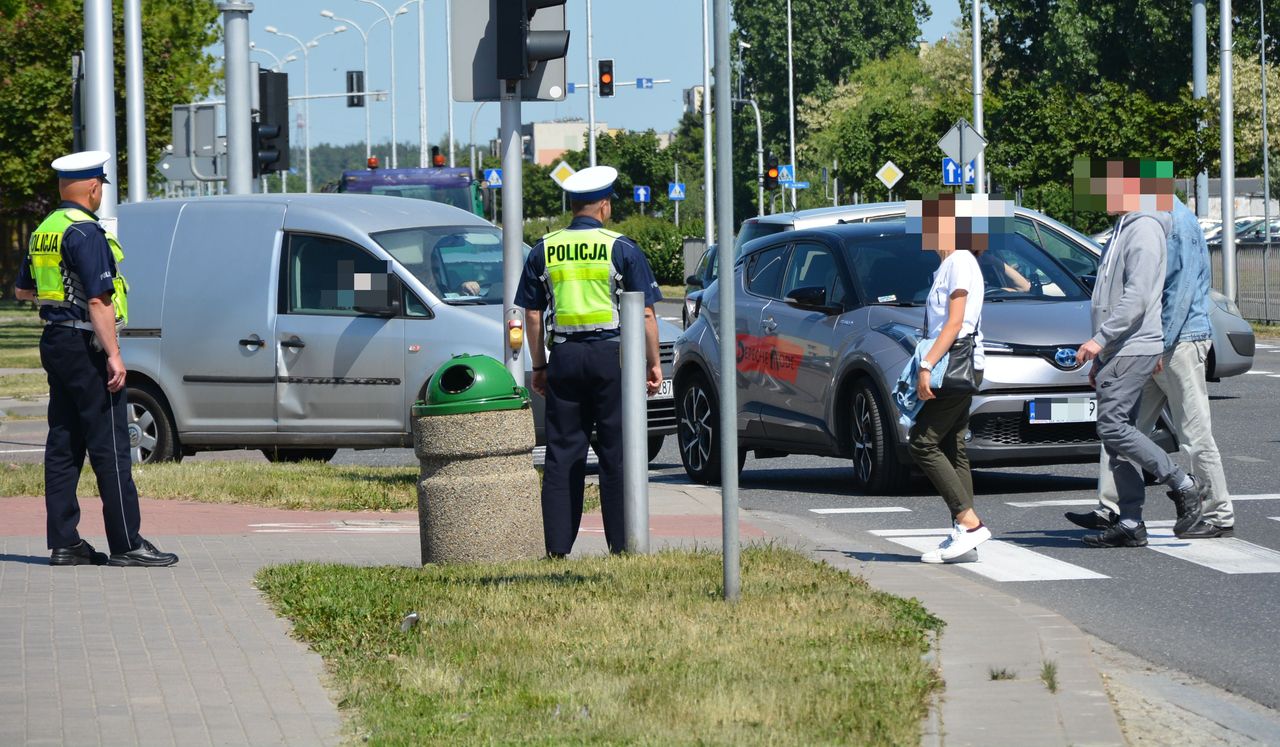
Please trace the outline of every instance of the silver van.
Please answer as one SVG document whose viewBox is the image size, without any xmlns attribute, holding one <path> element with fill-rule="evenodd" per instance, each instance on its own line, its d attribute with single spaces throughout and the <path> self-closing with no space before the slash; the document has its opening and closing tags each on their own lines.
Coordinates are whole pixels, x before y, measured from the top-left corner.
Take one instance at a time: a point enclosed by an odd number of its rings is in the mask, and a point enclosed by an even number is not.
<svg viewBox="0 0 1280 747">
<path fill-rule="evenodd" d="M 340 448 L 411 447 L 410 406 L 420 398 L 430 374 L 453 355 L 468 353 L 500 356 L 503 277 L 501 231 L 481 218 L 450 206 L 417 200 L 369 195 L 315 194 L 230 196 L 153 201 L 119 206 L 119 227 L 130 286 L 130 324 L 120 340 L 128 373 L 129 430 L 135 463 L 172 460 L 204 450 L 260 449 L 272 460 L 328 459 Z M 669 397 L 650 400 L 650 452 L 656 455 L 665 435 L 675 431 L 674 404 Z M 675 326 L 666 323 L 662 331 L 663 364 L 669 369 Z M 542 400 L 534 397 L 539 442 L 542 438 Z"/>
</svg>

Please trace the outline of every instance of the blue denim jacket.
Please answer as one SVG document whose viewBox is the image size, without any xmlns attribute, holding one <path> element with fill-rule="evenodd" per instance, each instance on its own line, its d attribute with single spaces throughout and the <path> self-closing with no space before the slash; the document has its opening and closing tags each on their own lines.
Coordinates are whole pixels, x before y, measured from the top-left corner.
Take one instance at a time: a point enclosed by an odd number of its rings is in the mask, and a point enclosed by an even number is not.
<svg viewBox="0 0 1280 747">
<path fill-rule="evenodd" d="M 1179 342 L 1204 340 L 1212 337 L 1209 318 L 1211 277 L 1209 252 L 1203 232 L 1194 213 L 1180 200 L 1174 197 L 1173 226 L 1168 242 L 1166 273 L 1162 298 L 1162 320 L 1164 348 L 1168 351 Z"/>
<path fill-rule="evenodd" d="M 893 393 L 893 399 L 900 413 L 899 422 L 904 427 L 911 427 L 924 403 L 918 396 L 917 389 L 920 362 L 931 349 L 936 339 L 926 339 L 919 342 L 911 359 L 907 362 L 896 383 Z M 949 361 L 949 350 L 931 369 L 931 390 L 940 384 L 945 374 Z"/>
</svg>

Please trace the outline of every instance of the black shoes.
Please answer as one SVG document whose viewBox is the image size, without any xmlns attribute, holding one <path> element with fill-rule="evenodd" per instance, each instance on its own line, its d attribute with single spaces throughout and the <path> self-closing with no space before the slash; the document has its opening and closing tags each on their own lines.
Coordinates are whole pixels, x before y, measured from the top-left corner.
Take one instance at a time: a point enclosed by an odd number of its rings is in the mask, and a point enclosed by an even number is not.
<svg viewBox="0 0 1280 747">
<path fill-rule="evenodd" d="M 1234 526 L 1223 527 L 1202 520 L 1179 535 L 1179 539 L 1206 539 L 1213 538 L 1230 537 L 1234 536 Z"/>
<path fill-rule="evenodd" d="M 50 566 L 105 565 L 109 562 L 106 553 L 97 552 L 87 541 L 81 540 L 78 544 L 71 547 L 52 549 L 50 562 Z"/>
<path fill-rule="evenodd" d="M 1174 502 L 1177 514 L 1177 518 L 1173 531 L 1176 537 L 1182 538 L 1186 532 L 1196 525 L 1201 522 L 1203 504 L 1208 492 L 1208 487 L 1191 475 L 1192 485 L 1184 490 L 1172 490 L 1167 493 L 1168 497 Z"/>
<path fill-rule="evenodd" d="M 140 546 L 124 553 L 112 554 L 109 559 L 109 565 L 113 566 L 136 567 L 159 567 L 172 566 L 178 562 L 177 554 L 161 552 L 150 542 L 139 537 Z"/>
<path fill-rule="evenodd" d="M 1083 539 L 1083 543 L 1089 547 L 1109 548 L 1120 547 L 1143 547 L 1148 545 L 1148 537 L 1145 525 L 1139 524 L 1135 529 L 1130 529 L 1121 524 L 1117 523 L 1099 534 L 1095 535 L 1086 535 Z"/>
<path fill-rule="evenodd" d="M 1109 509 L 1101 508 L 1100 509 L 1081 513 L 1069 512 L 1064 513 L 1065 518 L 1074 524 L 1083 528 L 1098 531 L 1104 531 L 1115 525 L 1119 517 Z"/>
</svg>

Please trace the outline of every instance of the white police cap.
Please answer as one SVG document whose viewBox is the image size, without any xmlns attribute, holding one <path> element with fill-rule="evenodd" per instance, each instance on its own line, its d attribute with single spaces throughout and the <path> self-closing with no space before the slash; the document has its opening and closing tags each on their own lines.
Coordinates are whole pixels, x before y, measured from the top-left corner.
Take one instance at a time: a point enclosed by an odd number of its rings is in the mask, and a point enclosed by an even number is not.
<svg viewBox="0 0 1280 747">
<path fill-rule="evenodd" d="M 104 166 L 111 157 L 110 153 L 103 151 L 84 151 L 63 156 L 53 161 L 50 166 L 58 173 L 59 178 L 76 180 L 80 179 L 101 178 L 106 182 L 106 176 Z"/>
<path fill-rule="evenodd" d="M 565 179 L 562 185 L 563 189 L 576 201 L 587 203 L 595 202 L 613 196 L 614 192 L 614 185 L 618 176 L 618 172 L 615 168 L 607 166 L 595 166 L 578 171 Z"/>
</svg>

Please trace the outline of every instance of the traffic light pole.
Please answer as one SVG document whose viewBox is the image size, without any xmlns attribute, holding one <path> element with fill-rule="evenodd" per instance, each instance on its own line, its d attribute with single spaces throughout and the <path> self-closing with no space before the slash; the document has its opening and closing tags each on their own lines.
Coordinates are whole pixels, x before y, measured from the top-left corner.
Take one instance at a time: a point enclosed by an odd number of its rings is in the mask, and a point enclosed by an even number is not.
<svg viewBox="0 0 1280 747">
<path fill-rule="evenodd" d="M 593 167 L 597 165 L 596 144 L 595 95 L 595 86 L 591 84 L 588 88 L 588 136 L 589 166 Z M 586 8 L 588 71 L 588 75 L 596 75 L 593 52 L 592 15 L 592 0 L 586 0 Z"/>
<path fill-rule="evenodd" d="M 126 132 L 128 148 L 128 197 L 130 202 L 140 202 L 145 200 L 147 195 L 147 164 L 145 118 L 145 93 L 143 72 L 141 18 L 141 0 L 124 0 L 124 15 L 126 98 Z"/>
<path fill-rule="evenodd" d="M 709 250 L 715 242 L 714 204 L 714 184 L 712 135 L 711 78 L 711 57 L 712 35 L 710 20 L 709 0 L 703 0 L 703 30 L 704 64 L 702 110 L 703 119 L 704 193 L 704 237 L 705 249 Z M 728 266 L 733 266 L 731 261 Z"/>
<path fill-rule="evenodd" d="M 102 185 L 102 202 L 97 213 L 103 219 L 115 218 L 118 198 L 118 164 L 116 148 L 112 16 L 112 4 L 110 0 L 84 0 L 85 83 L 86 91 L 86 147 L 91 150 L 105 151 L 111 155 L 105 166 L 109 182 Z"/>
<path fill-rule="evenodd" d="M 523 327 L 523 311 L 515 303 L 515 296 L 523 267 L 523 230 L 522 173 L 523 159 L 521 129 L 521 84 L 519 80 L 503 81 L 504 90 L 500 104 L 503 179 L 502 199 L 503 271 L 504 282 L 503 297 L 504 310 L 502 334 L 503 338 L 504 363 L 517 382 L 525 381 L 525 372 L 520 347 L 512 346 L 509 331 L 512 324 Z M 543 340 L 525 340 L 528 345 L 542 345 Z"/>
<path fill-rule="evenodd" d="M 756 124 L 757 150 L 757 158 L 758 166 L 757 170 L 758 196 L 758 215 L 764 216 L 764 181 L 765 177 L 764 162 L 764 154 L 761 117 L 758 104 L 755 99 L 738 98 L 736 102 L 751 106 L 755 116 Z"/>
<path fill-rule="evenodd" d="M 253 193 L 254 148 L 252 132 L 252 97 L 249 55 L 249 14 L 253 9 L 253 4 L 239 0 L 226 0 L 217 6 L 224 15 L 226 96 L 226 120 L 228 167 L 228 189 L 230 194 L 240 195 Z"/>
</svg>

